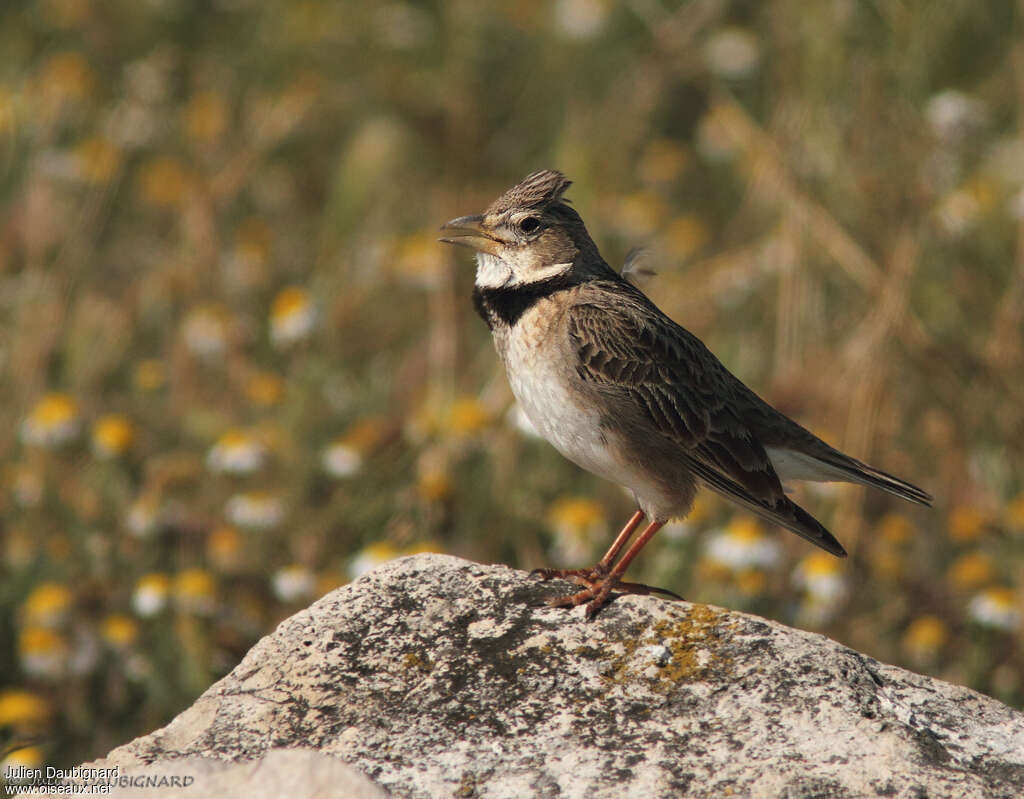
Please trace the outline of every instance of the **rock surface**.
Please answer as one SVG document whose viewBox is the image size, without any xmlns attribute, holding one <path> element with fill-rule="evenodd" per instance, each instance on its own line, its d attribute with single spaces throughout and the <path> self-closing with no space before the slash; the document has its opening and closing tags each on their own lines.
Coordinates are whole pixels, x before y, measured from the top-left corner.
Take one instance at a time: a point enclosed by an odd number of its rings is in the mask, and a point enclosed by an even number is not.
<svg viewBox="0 0 1024 799">
<path fill-rule="evenodd" d="M 232 673 L 214 685 L 168 726 L 113 751 L 95 766 L 119 765 L 130 774 L 185 768 L 177 759 L 199 757 L 248 764 L 233 771 L 203 766 L 218 780 L 236 773 L 239 795 L 247 793 L 245 779 L 282 779 L 288 796 L 348 795 L 374 797 L 373 793 L 324 792 L 315 767 L 297 766 L 278 750 L 300 748 L 327 774 L 334 757 L 399 797 L 723 797 L 1024 797 L 1024 714 L 972 691 L 885 665 L 819 635 L 798 631 L 756 617 L 702 605 L 633 596 L 620 597 L 590 623 L 575 611 L 537 606 L 566 586 L 530 581 L 523 572 L 436 555 L 422 555 L 391 562 L 291 617 L 256 645 Z M 204 787 L 202 774 L 189 794 Z"/>
</svg>

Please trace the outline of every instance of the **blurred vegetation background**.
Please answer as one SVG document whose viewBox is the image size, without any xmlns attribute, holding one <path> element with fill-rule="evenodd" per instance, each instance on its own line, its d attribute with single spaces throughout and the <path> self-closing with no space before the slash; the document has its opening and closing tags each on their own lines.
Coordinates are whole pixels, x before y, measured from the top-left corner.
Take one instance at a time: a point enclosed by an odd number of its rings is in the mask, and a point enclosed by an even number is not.
<svg viewBox="0 0 1024 799">
<path fill-rule="evenodd" d="M 387 558 L 428 549 L 524 567 L 591 565 L 633 509 L 623 492 L 569 465 L 520 421 L 485 327 L 471 311 L 472 259 L 435 242 L 442 221 L 479 210 L 532 169 L 557 167 L 577 182 L 569 193 L 611 264 L 637 246 L 647 247 L 648 293 L 765 397 L 846 451 L 929 488 L 938 500 L 932 512 L 845 485 L 802 488 L 799 497 L 850 549 L 842 562 L 705 496 L 689 519 L 665 529 L 639 559 L 633 578 L 826 633 L 864 652 L 1024 705 L 1024 483 L 1019 456 L 1024 438 L 1024 53 L 1019 2 L 543 0 L 360 3 L 342 0 L 38 0 L 0 5 L 0 742 L 6 764 L 75 764 L 169 721 L 282 618 Z"/>
</svg>

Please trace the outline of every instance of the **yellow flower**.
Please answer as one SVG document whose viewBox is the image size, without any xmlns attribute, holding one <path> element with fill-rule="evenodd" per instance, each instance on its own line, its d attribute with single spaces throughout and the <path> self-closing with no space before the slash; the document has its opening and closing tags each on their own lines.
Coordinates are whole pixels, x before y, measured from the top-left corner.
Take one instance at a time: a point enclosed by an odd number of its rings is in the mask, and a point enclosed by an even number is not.
<svg viewBox="0 0 1024 799">
<path fill-rule="evenodd" d="M 409 555 L 428 553 L 439 553 L 443 552 L 443 548 L 435 541 L 429 540 L 423 540 L 410 545 L 405 548 L 404 554 Z"/>
<path fill-rule="evenodd" d="M 185 109 L 185 128 L 188 136 L 197 142 L 203 144 L 208 144 L 214 142 L 222 136 L 227 127 L 229 113 L 227 105 L 223 97 L 215 91 L 202 91 L 193 96 Z"/>
<path fill-rule="evenodd" d="M 48 59 L 43 66 L 40 76 L 40 89 L 47 100 L 56 104 L 68 101 L 77 102 L 85 100 L 91 96 L 95 83 L 95 76 L 91 67 L 80 53 L 72 51 L 58 52 Z"/>
<path fill-rule="evenodd" d="M 735 584 L 738 590 L 746 596 L 755 596 L 761 594 L 767 586 L 767 577 L 764 572 L 755 568 L 744 569 L 735 574 L 734 579 Z"/>
<path fill-rule="evenodd" d="M 638 165 L 638 172 L 641 179 L 646 182 L 654 184 L 663 183 L 675 183 L 690 158 L 686 148 L 674 140 L 665 138 L 658 138 L 651 141 L 645 149 Z"/>
<path fill-rule="evenodd" d="M 969 552 L 959 557 L 950 567 L 947 573 L 947 577 L 954 588 L 964 591 L 976 589 L 991 582 L 995 571 L 994 564 L 988 556 L 980 552 Z"/>
<path fill-rule="evenodd" d="M 432 231 L 421 231 L 405 238 L 400 244 L 393 260 L 394 269 L 399 277 L 417 285 L 428 288 L 438 286 L 445 272 L 447 253 L 436 246 L 437 235 Z"/>
<path fill-rule="evenodd" d="M 47 701 L 37 694 L 22 690 L 13 689 L 0 693 L 0 727 L 32 728 L 43 724 L 50 718 L 51 709 Z"/>
<path fill-rule="evenodd" d="M 1019 534 L 1024 532 L 1024 493 L 1021 493 L 1009 502 L 1005 510 L 1005 517 L 1007 526 L 1011 531 Z"/>
<path fill-rule="evenodd" d="M 206 360 L 212 360 L 223 355 L 227 347 L 229 335 L 229 317 L 226 311 L 218 305 L 205 305 L 190 311 L 182 323 L 182 330 L 187 348 L 195 355 Z"/>
<path fill-rule="evenodd" d="M 1000 587 L 992 587 L 982 591 L 973 597 L 968 606 L 968 614 L 972 620 L 983 626 L 1006 631 L 1013 631 L 1020 623 L 1021 613 L 1012 589 Z"/>
<path fill-rule="evenodd" d="M 69 649 L 65 639 L 53 631 L 44 627 L 27 626 L 22 631 L 18 639 L 18 650 L 22 666 L 28 675 L 45 679 L 54 679 L 63 676 L 68 669 Z"/>
<path fill-rule="evenodd" d="M 897 545 L 880 538 L 870 549 L 871 564 L 873 572 L 883 579 L 893 581 L 898 580 L 906 574 L 907 566 L 905 553 Z"/>
<path fill-rule="evenodd" d="M 430 502 L 440 501 L 451 495 L 453 487 L 449 474 L 442 468 L 432 468 L 421 469 L 418 474 L 417 491 L 421 498 Z"/>
<path fill-rule="evenodd" d="M 242 563 L 244 550 L 242 536 L 234 526 L 223 525 L 211 531 L 207 540 L 206 550 L 208 558 L 219 569 L 226 572 L 236 571 Z"/>
<path fill-rule="evenodd" d="M 176 602 L 179 608 L 187 612 L 205 615 L 212 613 L 215 607 L 215 583 L 213 577 L 207 572 L 201 569 L 196 568 L 183 571 L 176 575 L 174 582 L 174 591 Z"/>
<path fill-rule="evenodd" d="M 238 475 L 250 474 L 260 469 L 265 461 L 267 452 L 263 444 L 255 437 L 243 431 L 235 429 L 224 433 L 208 453 L 206 461 L 210 469 L 214 471 Z"/>
<path fill-rule="evenodd" d="M 13 496 L 18 505 L 27 508 L 37 507 L 42 500 L 45 488 L 44 478 L 41 470 L 27 466 L 17 466 L 12 468 L 10 483 Z"/>
<path fill-rule="evenodd" d="M 139 390 L 145 392 L 156 391 L 165 385 L 167 377 L 164 365 L 159 359 L 147 359 L 139 362 L 135 368 L 133 378 L 134 385 Z"/>
<path fill-rule="evenodd" d="M 145 618 L 154 616 L 163 611 L 166 606 L 170 590 L 170 579 L 162 573 L 150 573 L 142 577 L 137 581 L 132 600 L 132 606 L 137 615 Z"/>
<path fill-rule="evenodd" d="M 651 235 L 662 225 L 667 212 L 664 202 L 655 194 L 644 191 L 640 191 L 627 196 L 620 201 L 614 221 L 623 234 L 633 237 L 642 237 Z"/>
<path fill-rule="evenodd" d="M 224 275 L 235 291 L 262 289 L 270 278 L 270 273 L 266 268 L 273 255 L 273 231 L 264 218 L 254 216 L 246 219 L 239 225 L 234 234 L 234 246 L 224 262 Z"/>
<path fill-rule="evenodd" d="M 28 596 L 22 606 L 22 612 L 23 622 L 27 625 L 35 625 L 47 627 L 55 627 L 62 623 L 66 617 L 71 605 L 73 597 L 70 589 L 64 585 L 52 582 L 45 582 L 38 585 Z"/>
<path fill-rule="evenodd" d="M 664 232 L 663 237 L 667 251 L 672 256 L 678 259 L 684 259 L 689 257 L 699 250 L 705 243 L 708 237 L 707 227 L 699 218 L 694 215 L 687 214 L 676 217 L 669 223 Z"/>
<path fill-rule="evenodd" d="M 84 181 L 94 184 L 106 184 L 116 175 L 121 162 L 120 150 L 109 140 L 100 136 L 94 136 L 84 140 L 77 145 L 74 152 L 74 157 L 79 174 Z"/>
<path fill-rule="evenodd" d="M 472 435 L 481 431 L 489 424 L 491 416 L 477 397 L 465 396 L 455 400 L 449 409 L 445 420 L 448 431 L 456 435 Z"/>
<path fill-rule="evenodd" d="M 724 529 L 710 535 L 705 548 L 705 556 L 710 560 L 733 572 L 740 572 L 750 569 L 768 569 L 776 566 L 781 558 L 780 547 L 776 540 L 764 534 L 758 522 L 748 516 L 736 516 Z"/>
<path fill-rule="evenodd" d="M 308 291 L 298 286 L 290 286 L 280 291 L 273 301 L 270 317 L 270 333 L 272 342 L 279 347 L 291 345 L 308 337 L 316 323 L 318 314 Z"/>
<path fill-rule="evenodd" d="M 249 377 L 245 385 L 245 393 L 250 402 L 259 407 L 271 407 L 279 404 L 284 397 L 285 389 L 285 383 L 281 378 L 270 372 L 259 372 Z"/>
<path fill-rule="evenodd" d="M 916 531 L 911 521 L 899 513 L 891 512 L 882 517 L 878 524 L 878 535 L 885 541 L 895 544 L 900 544 L 910 541 L 914 536 Z"/>
<path fill-rule="evenodd" d="M 118 649 L 130 647 L 136 641 L 138 634 L 138 626 L 132 618 L 122 614 L 111 614 L 103 620 L 101 629 L 104 640 L 113 647 Z"/>
<path fill-rule="evenodd" d="M 54 447 L 65 443 L 77 436 L 79 428 L 79 418 L 77 405 L 69 395 L 61 393 L 52 393 L 45 396 L 34 408 L 22 423 L 21 432 L 22 439 L 28 444 L 49 447 Z"/>
<path fill-rule="evenodd" d="M 974 541 L 983 535 L 987 522 L 986 518 L 978 509 L 971 506 L 960 505 L 953 508 L 948 521 L 948 530 L 950 539 L 959 543 Z"/>
<path fill-rule="evenodd" d="M 902 646 L 905 652 L 913 659 L 918 662 L 927 662 L 933 660 L 938 654 L 949 638 L 949 631 L 947 626 L 940 618 L 930 615 L 925 615 L 914 620 L 908 627 L 902 638 Z"/>
<path fill-rule="evenodd" d="M 110 414 L 100 418 L 94 425 L 92 432 L 92 442 L 93 450 L 98 457 L 108 459 L 123 455 L 134 443 L 136 435 L 135 427 L 125 416 L 117 414 Z"/>
<path fill-rule="evenodd" d="M 593 544 L 607 537 L 607 520 L 603 507 L 589 497 L 568 496 L 558 500 L 552 505 L 547 514 L 547 522 L 554 535 L 552 556 L 561 561 L 573 562 L 588 558 Z"/>
<path fill-rule="evenodd" d="M 350 579 L 356 579 L 377 567 L 397 557 L 402 554 L 391 544 L 387 542 L 376 542 L 366 546 L 353 557 L 348 566 L 348 572 Z"/>
<path fill-rule="evenodd" d="M 154 159 L 142 165 L 137 175 L 137 186 L 143 200 L 148 205 L 162 209 L 170 209 L 180 207 L 186 199 L 192 180 L 191 175 L 178 160 L 165 156 Z"/>
<path fill-rule="evenodd" d="M 450 474 L 450 467 L 446 453 L 440 448 L 425 450 L 420 456 L 417 463 L 417 492 L 422 499 L 428 502 L 439 502 L 450 496 L 453 490 L 453 486 Z"/>
<path fill-rule="evenodd" d="M 801 560 L 794 571 L 793 580 L 796 586 L 803 589 L 815 602 L 833 605 L 840 603 L 845 597 L 847 588 L 841 563 L 838 559 L 824 552 L 812 552 Z"/>
<path fill-rule="evenodd" d="M 29 769 L 40 768 L 44 761 L 43 751 L 38 747 L 30 746 L 11 750 L 0 762 L 0 773 L 15 771 L 20 768 Z M 34 780 L 24 780 L 24 782 L 34 783 Z M 20 782 L 16 778 L 13 782 Z"/>
<path fill-rule="evenodd" d="M 340 574 L 334 571 L 330 571 L 323 574 L 318 575 L 316 579 L 315 596 L 323 596 L 346 583 L 346 579 Z"/>
</svg>

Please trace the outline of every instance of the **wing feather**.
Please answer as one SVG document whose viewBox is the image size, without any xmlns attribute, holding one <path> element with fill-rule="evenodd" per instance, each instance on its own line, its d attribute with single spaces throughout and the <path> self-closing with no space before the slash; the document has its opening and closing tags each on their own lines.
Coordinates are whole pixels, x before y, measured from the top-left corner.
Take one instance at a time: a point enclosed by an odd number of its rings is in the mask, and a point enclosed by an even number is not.
<svg viewBox="0 0 1024 799">
<path fill-rule="evenodd" d="M 617 287 L 616 303 L 598 304 L 582 302 L 571 308 L 568 329 L 578 357 L 579 376 L 600 389 L 627 396 L 653 429 L 687 449 L 690 456 L 744 489 L 752 497 L 772 504 L 785 496 L 782 487 L 763 445 L 728 405 L 728 392 L 734 389 L 723 376 L 731 377 L 699 340 L 670 320 L 638 293 L 623 284 Z"/>
</svg>

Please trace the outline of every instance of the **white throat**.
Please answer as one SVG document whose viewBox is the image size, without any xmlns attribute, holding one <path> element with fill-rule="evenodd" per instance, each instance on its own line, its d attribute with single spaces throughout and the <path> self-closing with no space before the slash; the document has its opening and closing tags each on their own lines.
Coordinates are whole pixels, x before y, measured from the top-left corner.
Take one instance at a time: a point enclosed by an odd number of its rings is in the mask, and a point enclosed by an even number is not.
<svg viewBox="0 0 1024 799">
<path fill-rule="evenodd" d="M 491 254 L 478 252 L 476 256 L 477 266 L 475 281 L 477 287 L 485 289 L 507 288 L 539 282 L 565 273 L 572 267 L 572 263 L 556 263 L 537 269 L 529 269 L 524 265 L 510 264 L 504 260 Z"/>
<path fill-rule="evenodd" d="M 512 281 L 513 273 L 511 268 L 501 259 L 488 253 L 479 252 L 476 254 L 477 266 L 475 281 L 476 285 L 481 288 L 499 288 L 508 284 Z"/>
</svg>

